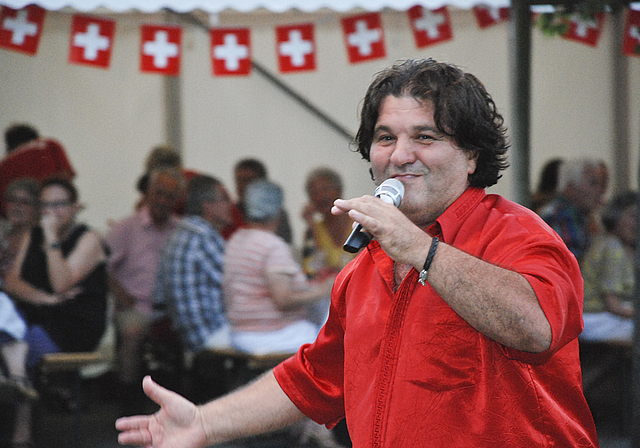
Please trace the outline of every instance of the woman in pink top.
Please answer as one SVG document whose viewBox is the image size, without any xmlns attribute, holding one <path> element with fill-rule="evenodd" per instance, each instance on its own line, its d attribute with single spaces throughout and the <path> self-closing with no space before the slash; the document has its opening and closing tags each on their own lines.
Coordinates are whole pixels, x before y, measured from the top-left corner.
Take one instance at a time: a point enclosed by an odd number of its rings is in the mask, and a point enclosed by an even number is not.
<svg viewBox="0 0 640 448">
<path fill-rule="evenodd" d="M 260 180 L 252 183 L 247 187 L 245 203 L 248 226 L 236 232 L 228 243 L 225 251 L 224 292 L 227 317 L 232 327 L 232 343 L 238 349 L 258 354 L 278 352 L 294 352 L 303 344 L 313 342 L 319 330 L 317 325 L 307 320 L 307 308 L 329 294 L 333 283 L 334 275 L 316 282 L 308 282 L 301 267 L 294 258 L 290 246 L 275 233 L 283 200 L 282 189 L 271 182 Z"/>
</svg>

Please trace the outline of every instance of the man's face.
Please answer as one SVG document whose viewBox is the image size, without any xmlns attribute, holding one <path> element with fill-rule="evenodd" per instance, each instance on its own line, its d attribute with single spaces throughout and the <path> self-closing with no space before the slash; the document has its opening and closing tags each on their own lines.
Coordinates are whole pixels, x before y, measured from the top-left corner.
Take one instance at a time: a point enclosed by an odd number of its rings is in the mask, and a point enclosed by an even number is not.
<svg viewBox="0 0 640 448">
<path fill-rule="evenodd" d="M 310 201 L 312 202 L 315 209 L 325 215 L 330 215 L 331 210 L 334 201 L 340 197 L 340 192 L 329 179 L 322 177 L 318 177 L 309 183 L 307 191 Z"/>
<path fill-rule="evenodd" d="M 587 166 L 583 172 L 583 176 L 578 186 L 574 196 L 575 205 L 581 210 L 586 213 L 588 213 L 602 205 L 606 188 L 607 179 L 603 176 L 603 172 L 599 166 Z"/>
<path fill-rule="evenodd" d="M 240 168 L 235 171 L 235 181 L 238 201 L 243 202 L 244 198 L 245 190 L 249 183 L 256 179 L 260 178 L 257 172 L 247 168 Z"/>
<path fill-rule="evenodd" d="M 147 202 L 153 222 L 157 225 L 161 225 L 167 222 L 171 216 L 181 193 L 179 180 L 168 174 L 162 173 L 153 178 L 149 186 L 147 194 Z"/>
<path fill-rule="evenodd" d="M 203 204 L 203 214 L 205 219 L 210 222 L 213 227 L 219 230 L 233 223 L 231 211 L 232 207 L 232 202 L 227 190 L 217 185 L 215 195 L 216 200 L 208 201 Z"/>
<path fill-rule="evenodd" d="M 433 117 L 433 106 L 429 103 L 421 104 L 410 96 L 399 97 L 389 96 L 384 100 L 376 125 L 370 155 L 372 172 L 377 185 L 389 178 L 395 178 L 403 183 L 405 192 L 400 208 L 410 220 L 420 227 L 425 227 L 434 222 L 437 217 L 462 194 L 469 185 L 468 175 L 474 172 L 476 167 L 476 160 L 457 147 L 448 136 L 444 135 L 437 130 Z"/>
</svg>

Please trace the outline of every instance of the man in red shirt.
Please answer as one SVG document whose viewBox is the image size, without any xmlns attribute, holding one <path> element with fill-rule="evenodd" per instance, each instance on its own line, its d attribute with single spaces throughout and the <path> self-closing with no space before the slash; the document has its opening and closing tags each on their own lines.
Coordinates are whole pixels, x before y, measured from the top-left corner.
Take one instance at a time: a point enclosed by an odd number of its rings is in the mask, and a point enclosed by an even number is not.
<svg viewBox="0 0 640 448">
<path fill-rule="evenodd" d="M 483 189 L 496 183 L 506 165 L 505 128 L 492 99 L 477 78 L 450 65 L 423 60 L 405 62 L 379 73 L 366 94 L 356 141 L 363 157 L 371 162 L 371 171 L 376 185 L 392 177 L 403 183 L 405 192 L 399 209 L 372 196 L 334 202 L 333 214 L 346 213 L 377 238 L 340 273 L 334 285 L 330 316 L 318 339 L 251 385 L 222 399 L 198 407 L 147 379 L 142 383 L 148 395 L 163 407 L 155 416 L 119 419 L 120 442 L 166 447 L 179 439 L 181 446 L 199 447 L 279 427 L 306 416 L 329 426 L 345 417 L 355 447 L 458 447 L 535 446 L 598 447 L 595 427 L 582 390 L 577 338 L 582 329 L 582 282 L 577 262 L 557 235 L 534 213 L 497 195 L 487 195 Z"/>
</svg>

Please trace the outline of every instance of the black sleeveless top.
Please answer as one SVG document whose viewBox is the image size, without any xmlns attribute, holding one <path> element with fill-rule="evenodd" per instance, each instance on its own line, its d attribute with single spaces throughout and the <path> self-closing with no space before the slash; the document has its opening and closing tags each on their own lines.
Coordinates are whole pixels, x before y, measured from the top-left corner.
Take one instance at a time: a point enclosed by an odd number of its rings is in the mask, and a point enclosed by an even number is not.
<svg viewBox="0 0 640 448">
<path fill-rule="evenodd" d="M 54 305 L 35 305 L 18 300 L 20 309 L 24 312 L 27 322 L 31 325 L 40 325 L 45 329 L 61 351 L 66 352 L 91 351 L 96 348 L 104 332 L 106 324 L 107 294 L 108 289 L 106 263 L 102 261 L 85 278 L 76 285 L 81 291 L 73 299 Z M 38 226 L 32 230 L 30 244 L 21 268 L 21 278 L 32 286 L 50 293 L 54 292 L 48 275 L 46 255 L 43 248 L 44 236 L 42 228 Z M 72 252 L 80 239 L 89 229 L 86 225 L 77 225 L 68 237 L 60 243 L 64 259 Z"/>
</svg>

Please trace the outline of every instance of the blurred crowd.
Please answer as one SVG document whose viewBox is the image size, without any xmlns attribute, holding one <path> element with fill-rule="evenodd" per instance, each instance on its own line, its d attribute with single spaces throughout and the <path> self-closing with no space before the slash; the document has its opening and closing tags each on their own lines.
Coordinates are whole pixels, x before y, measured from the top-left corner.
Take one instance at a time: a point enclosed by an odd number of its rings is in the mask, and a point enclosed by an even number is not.
<svg viewBox="0 0 640 448">
<path fill-rule="evenodd" d="M 75 171 L 60 142 L 42 137 L 32 126 L 20 123 L 5 130 L 6 155 L 0 162 L 0 195 L 3 204 L 0 226 L 0 397 L 3 404 L 14 408 L 12 427 L 7 442 L 12 448 L 33 446 L 32 416 L 34 404 L 47 399 L 73 406 L 68 374 L 42 385 L 37 372 L 46 353 L 92 352 L 109 343 L 114 346 L 114 368 L 123 415 L 139 411 L 144 399 L 140 385 L 142 377 L 149 372 L 147 350 L 156 343 L 181 351 L 181 360 L 193 359 L 200 352 L 213 349 L 240 351 L 252 355 L 294 353 L 303 344 L 313 342 L 329 312 L 329 297 L 335 276 L 353 257 L 342 252 L 342 243 L 352 228 L 348 216 L 335 217 L 330 213 L 332 202 L 342 194 L 341 175 L 327 167 L 310 172 L 305 186 L 310 199 L 301 216 L 308 225 L 302 252 L 294 248 L 289 214 L 284 207 L 284 190 L 269 178 L 263 161 L 252 158 L 239 160 L 234 168 L 236 200 L 222 182 L 210 174 L 183 167 L 181 154 L 170 146 L 152 147 L 135 187 L 141 196 L 128 216 L 112 223 L 103 235 L 76 219 L 83 206 L 74 183 Z M 325 446 L 340 446 L 329 431 L 308 421 L 302 437 Z M 108 328 L 115 329 L 115 341 L 108 341 Z"/>
</svg>

